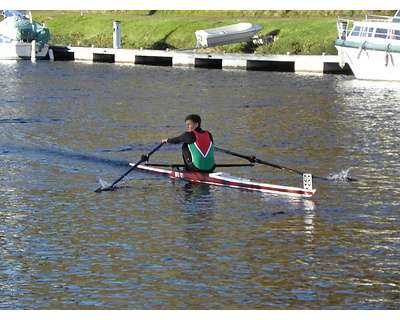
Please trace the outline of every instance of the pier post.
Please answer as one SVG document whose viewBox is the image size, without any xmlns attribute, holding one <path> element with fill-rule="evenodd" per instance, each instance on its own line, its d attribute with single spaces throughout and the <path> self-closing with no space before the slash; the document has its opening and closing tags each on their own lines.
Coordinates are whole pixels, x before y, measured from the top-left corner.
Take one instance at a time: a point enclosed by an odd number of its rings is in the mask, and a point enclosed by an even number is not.
<svg viewBox="0 0 400 320">
<path fill-rule="evenodd" d="M 121 36 L 120 21 L 114 21 L 113 24 L 114 31 L 113 34 L 113 47 L 114 49 L 118 49 L 121 48 Z"/>
</svg>

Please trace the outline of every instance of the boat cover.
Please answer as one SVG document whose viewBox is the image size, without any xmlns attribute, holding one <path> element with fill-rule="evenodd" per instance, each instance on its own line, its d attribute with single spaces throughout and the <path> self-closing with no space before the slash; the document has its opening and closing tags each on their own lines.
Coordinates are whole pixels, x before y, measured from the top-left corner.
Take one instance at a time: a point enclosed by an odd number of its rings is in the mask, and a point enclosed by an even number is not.
<svg viewBox="0 0 400 320">
<path fill-rule="evenodd" d="M 49 29 L 38 23 L 33 21 L 31 24 L 30 20 L 26 16 L 13 14 L 14 15 L 7 16 L 4 20 L 0 22 L 0 43 L 9 43 L 14 40 L 26 42 L 30 42 L 33 40 L 40 41 L 46 43 L 50 40 L 50 33 Z M 9 11 L 3 13 L 5 14 L 9 13 Z"/>
</svg>

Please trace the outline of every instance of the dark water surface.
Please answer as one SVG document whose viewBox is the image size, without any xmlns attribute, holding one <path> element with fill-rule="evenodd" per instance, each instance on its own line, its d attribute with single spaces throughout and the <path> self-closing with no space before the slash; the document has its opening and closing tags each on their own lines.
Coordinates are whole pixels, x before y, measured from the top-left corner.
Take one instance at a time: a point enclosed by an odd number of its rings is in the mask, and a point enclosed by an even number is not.
<svg viewBox="0 0 400 320">
<path fill-rule="evenodd" d="M 349 76 L 191 69 L 66 62 L 22 62 L 1 62 L 0 166 L 0 309 L 399 309 L 400 193 L 400 83 L 359 81 Z M 150 151 L 164 138 L 177 135 L 184 131 L 184 116 L 189 113 L 201 113 L 204 128 L 212 131 L 218 147 L 248 155 L 253 154 L 260 159 L 331 179 L 313 181 L 317 192 L 311 201 L 218 187 L 202 187 L 134 171 L 123 181 L 115 192 L 95 193 L 100 178 L 111 183 L 129 169 L 127 161 L 139 161 L 141 154 Z M 258 164 L 253 168 L 223 170 L 236 175 L 283 185 L 301 186 L 301 175 Z M 152 156 L 154 162 L 180 162 L 180 146 L 166 145 Z M 217 153 L 218 162 L 241 162 L 239 158 Z M 359 181 L 353 182 L 342 181 L 346 174 Z"/>
</svg>

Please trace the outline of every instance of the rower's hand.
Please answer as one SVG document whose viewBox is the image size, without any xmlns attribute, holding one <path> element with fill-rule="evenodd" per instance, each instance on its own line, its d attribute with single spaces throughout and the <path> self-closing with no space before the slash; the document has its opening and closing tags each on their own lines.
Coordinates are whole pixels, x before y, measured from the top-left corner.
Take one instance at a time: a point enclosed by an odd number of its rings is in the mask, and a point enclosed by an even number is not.
<svg viewBox="0 0 400 320">
<path fill-rule="evenodd" d="M 166 144 L 168 139 L 162 139 L 162 143 Z"/>
</svg>

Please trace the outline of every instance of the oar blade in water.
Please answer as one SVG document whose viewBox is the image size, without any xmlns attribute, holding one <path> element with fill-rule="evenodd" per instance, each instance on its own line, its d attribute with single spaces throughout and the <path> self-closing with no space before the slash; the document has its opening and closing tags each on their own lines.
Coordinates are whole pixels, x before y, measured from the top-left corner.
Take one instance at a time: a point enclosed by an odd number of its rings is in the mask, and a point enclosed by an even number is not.
<svg viewBox="0 0 400 320">
<path fill-rule="evenodd" d="M 137 168 L 137 166 L 141 164 L 143 162 L 148 161 L 149 157 L 164 145 L 164 142 L 163 142 L 158 145 L 146 155 L 142 155 L 141 159 L 127 171 L 115 181 L 112 184 L 105 188 L 101 187 L 95 190 L 95 192 L 106 191 L 114 190 L 115 189 L 115 185 L 119 182 L 125 177 L 132 171 Z M 102 180 L 100 180 L 100 183 L 102 183 Z"/>
<path fill-rule="evenodd" d="M 101 179 L 99 179 L 99 181 L 101 185 L 101 187 L 99 187 L 99 188 L 95 190 L 95 192 L 108 191 L 114 190 L 115 188 L 112 184 L 108 183 L 105 181 Z"/>
</svg>

